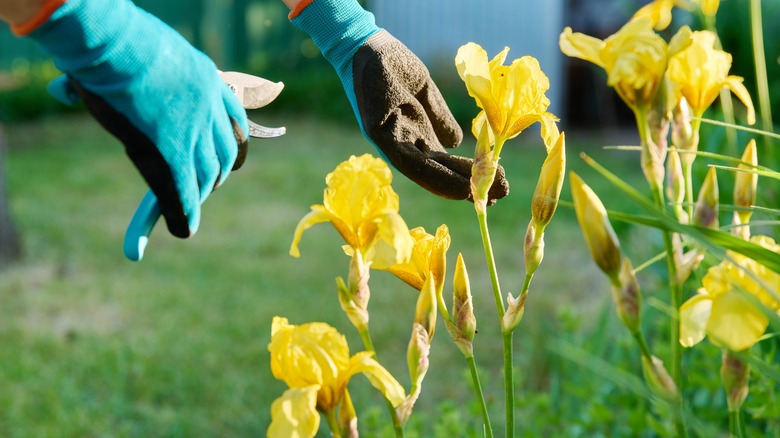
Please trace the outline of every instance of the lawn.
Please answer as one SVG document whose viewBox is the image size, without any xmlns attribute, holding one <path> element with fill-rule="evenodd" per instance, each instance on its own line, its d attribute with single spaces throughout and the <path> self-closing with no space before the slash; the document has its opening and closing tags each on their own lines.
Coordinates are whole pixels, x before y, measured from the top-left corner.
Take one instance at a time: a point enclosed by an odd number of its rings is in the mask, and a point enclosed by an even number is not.
<svg viewBox="0 0 780 438">
<path fill-rule="evenodd" d="M 155 231 L 143 262 L 125 261 L 120 250 L 125 226 L 146 187 L 126 158 L 120 144 L 83 115 L 8 126 L 10 145 L 7 173 L 12 212 L 24 237 L 24 260 L 0 274 L 0 435 L 8 437 L 170 437 L 263 436 L 269 421 L 270 404 L 286 387 L 271 375 L 267 350 L 272 317 L 280 314 L 294 323 L 325 321 L 346 334 L 353 352 L 361 349 L 360 340 L 339 307 L 334 279 L 347 274 L 348 266 L 338 234 L 328 225 L 315 226 L 303 236 L 300 260 L 287 255 L 294 228 L 312 204 L 321 203 L 325 175 L 350 155 L 374 152 L 357 129 L 293 115 L 261 118 L 268 125 L 287 125 L 288 134 L 276 140 L 253 140 L 246 165 L 204 204 L 201 229 L 193 239 L 179 240 L 169 236 L 161 223 Z M 566 343 L 583 347 L 591 357 L 612 361 L 618 369 L 639 377 L 638 355 L 611 308 L 607 282 L 591 261 L 571 208 L 562 206 L 547 231 L 545 259 L 534 280 L 525 318 L 515 335 L 519 428 L 528 436 L 543 434 L 603 436 L 650 429 L 649 404 L 609 378 L 596 376 L 552 351 Z M 496 422 L 502 420 L 501 347 L 495 308 L 472 204 L 435 198 L 395 172 L 394 186 L 401 199 L 401 213 L 410 227 L 423 226 L 430 232 L 446 222 L 452 237 L 449 267 L 461 251 L 469 268 L 479 330 L 474 347 Z M 528 133 L 508 144 L 502 156 L 512 193 L 488 211 L 503 291 L 518 293 L 524 276 L 522 241 L 530 215 L 530 199 L 545 152 L 537 135 Z M 440 322 L 422 395 L 408 430 L 408 436 L 479 436 L 477 411 L 471 397 L 468 368 Z M 405 355 L 417 293 L 388 273 L 372 272 L 371 327 L 379 358 L 408 389 Z M 601 150 L 592 137 L 567 134 L 568 164 L 598 190 L 606 184 L 586 168 L 577 155 L 583 150 L 642 186 L 636 153 Z M 362 377 L 349 384 L 365 436 L 379 435 L 387 416 L 381 399 Z M 472 155 L 474 142 L 468 134 L 457 154 Z M 451 271 L 444 292 L 451 291 Z M 561 199 L 570 200 L 566 185 Z"/>
</svg>

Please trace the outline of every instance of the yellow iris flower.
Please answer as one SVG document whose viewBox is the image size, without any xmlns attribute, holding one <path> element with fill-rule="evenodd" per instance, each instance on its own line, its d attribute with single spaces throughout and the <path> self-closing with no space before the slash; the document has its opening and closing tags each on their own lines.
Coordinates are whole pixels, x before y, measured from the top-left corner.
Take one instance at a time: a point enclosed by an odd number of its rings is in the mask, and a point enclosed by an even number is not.
<svg viewBox="0 0 780 438">
<path fill-rule="evenodd" d="M 410 257 L 407 262 L 390 266 L 387 270 L 417 290 L 421 290 L 429 273 L 433 276 L 435 289 L 439 292 L 443 286 L 446 268 L 446 253 L 449 248 L 451 241 L 447 225 L 442 225 L 438 228 L 435 236 L 428 234 L 423 227 L 418 227 L 409 231 L 415 243 Z"/>
<path fill-rule="evenodd" d="M 663 38 L 653 31 L 651 21 L 646 17 L 630 21 L 617 32 L 603 41 L 581 33 L 573 33 L 572 28 L 566 27 L 559 39 L 559 46 L 564 54 L 591 62 L 604 69 L 608 76 L 607 83 L 614 88 L 627 105 L 634 110 L 649 105 L 656 95 L 664 78 L 668 58 L 690 44 L 690 30 L 687 26 L 680 29 L 668 45 Z"/>
<path fill-rule="evenodd" d="M 701 117 L 706 109 L 712 104 L 724 87 L 730 89 L 743 103 L 747 108 L 747 118 L 750 125 L 755 124 L 755 112 L 750 95 L 742 82 L 743 78 L 736 76 L 728 76 L 732 61 L 731 55 L 715 48 L 716 34 L 710 31 L 698 31 L 692 33 L 692 43 L 685 49 L 670 57 L 668 65 L 668 77 L 679 95 L 685 98 L 692 110 L 694 116 Z"/>
<path fill-rule="evenodd" d="M 676 6 L 690 11 L 696 8 L 700 9 L 703 15 L 707 17 L 714 17 L 719 7 L 720 0 L 654 0 L 641 8 L 633 15 L 632 20 L 643 18 L 647 18 L 651 21 L 651 25 L 657 30 L 664 30 L 671 24 L 672 18 L 672 9 Z"/>
<path fill-rule="evenodd" d="M 733 351 L 739 351 L 747 349 L 759 340 L 768 326 L 768 316 L 743 294 L 750 294 L 769 310 L 780 314 L 780 303 L 777 299 L 777 294 L 780 289 L 780 275 L 751 259 L 736 253 L 728 252 L 733 261 L 726 260 L 709 269 L 703 280 L 697 295 L 685 302 L 680 309 L 681 329 L 680 342 L 683 346 L 690 347 L 698 343 L 707 335 L 715 345 L 722 345 Z M 754 236 L 751 241 L 780 254 L 780 247 L 772 238 L 765 236 Z M 753 276 L 762 281 L 757 282 Z M 771 289 L 771 294 L 766 288 Z"/>
<path fill-rule="evenodd" d="M 373 386 L 380 390 L 395 408 L 405 400 L 404 388 L 373 357 L 372 353 L 364 351 L 350 357 L 348 345 L 344 336 L 331 326 L 318 322 L 291 326 L 286 318 L 274 317 L 272 325 L 272 338 L 268 347 L 273 375 L 287 384 L 289 389 L 272 404 L 272 421 L 267 432 L 269 437 L 314 437 L 319 427 L 320 417 L 317 411 L 328 413 L 339 407 L 352 412 L 347 386 L 351 377 L 359 373 L 364 374 Z"/>
<path fill-rule="evenodd" d="M 469 95 L 473 97 L 481 111 L 472 123 L 472 132 L 477 138 L 485 122 L 490 126 L 490 144 L 500 144 L 514 137 L 537 121 L 541 124 L 542 136 L 549 151 L 558 136 L 557 117 L 547 111 L 550 101 L 545 94 L 550 86 L 549 79 L 542 71 L 538 62 L 534 57 L 528 56 L 513 60 L 510 65 L 504 65 L 509 50 L 507 46 L 489 62 L 487 53 L 480 45 L 471 42 L 459 48 L 455 61 L 458 73 L 466 85 Z"/>
<path fill-rule="evenodd" d="M 655 0 L 645 5 L 636 12 L 632 18 L 632 20 L 643 18 L 649 19 L 652 26 L 657 30 L 662 30 L 667 28 L 671 24 L 672 18 L 672 9 L 680 1 L 672 0 Z"/>
<path fill-rule="evenodd" d="M 327 187 L 325 191 L 323 204 L 312 205 L 310 212 L 297 225 L 289 254 L 295 257 L 300 257 L 298 245 L 305 230 L 318 223 L 329 222 L 334 226 L 352 250 L 359 250 L 365 261 L 370 262 L 375 269 L 383 269 L 396 264 L 406 262 L 410 257 L 414 242 L 403 219 L 399 214 L 399 198 L 391 186 L 392 174 L 386 163 L 380 159 L 367 154 L 359 157 L 353 156 L 340 164 L 326 178 Z"/>
</svg>

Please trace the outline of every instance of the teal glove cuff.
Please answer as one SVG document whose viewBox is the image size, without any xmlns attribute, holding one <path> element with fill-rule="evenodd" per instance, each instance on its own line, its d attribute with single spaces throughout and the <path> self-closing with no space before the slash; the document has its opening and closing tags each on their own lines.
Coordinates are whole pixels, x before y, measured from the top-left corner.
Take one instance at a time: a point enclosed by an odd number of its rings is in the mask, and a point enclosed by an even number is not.
<svg viewBox="0 0 780 438">
<path fill-rule="evenodd" d="M 381 30 L 375 23 L 373 14 L 363 9 L 356 0 L 315 0 L 302 10 L 300 14 L 291 20 L 293 24 L 311 36 L 315 44 L 326 58 L 336 70 L 355 113 L 356 119 L 360 119 L 353 83 L 352 59 L 359 48 L 367 41 L 369 37 Z"/>
</svg>

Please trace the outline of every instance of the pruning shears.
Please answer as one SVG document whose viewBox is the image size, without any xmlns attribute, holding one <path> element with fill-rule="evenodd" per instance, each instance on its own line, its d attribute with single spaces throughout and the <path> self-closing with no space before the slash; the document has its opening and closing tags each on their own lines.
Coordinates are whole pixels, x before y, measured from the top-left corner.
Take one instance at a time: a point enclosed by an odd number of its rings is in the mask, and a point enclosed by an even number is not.
<svg viewBox="0 0 780 438">
<path fill-rule="evenodd" d="M 161 211 L 156 197 L 150 189 L 140 202 L 127 228 L 124 240 L 123 249 L 125 256 L 132 261 L 141 261 L 150 235 L 161 215 Z M 260 77 L 238 72 L 225 72 L 219 71 L 219 75 L 229 86 L 241 102 L 245 109 L 257 109 L 269 104 L 279 95 L 285 85 L 281 82 L 273 82 Z M 285 127 L 265 127 L 249 120 L 249 136 L 257 138 L 272 138 L 281 136 L 286 133 Z"/>
</svg>

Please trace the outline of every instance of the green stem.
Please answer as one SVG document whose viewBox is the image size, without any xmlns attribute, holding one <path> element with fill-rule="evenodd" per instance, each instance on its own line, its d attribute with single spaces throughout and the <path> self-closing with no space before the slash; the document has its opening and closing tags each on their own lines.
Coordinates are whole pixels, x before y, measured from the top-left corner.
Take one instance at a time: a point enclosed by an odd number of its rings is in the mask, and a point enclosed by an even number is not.
<svg viewBox="0 0 780 438">
<path fill-rule="evenodd" d="M 741 412 L 740 408 L 735 410 L 729 410 L 729 424 L 730 436 L 738 438 L 743 438 L 744 434 L 743 433 L 741 421 Z"/>
<path fill-rule="evenodd" d="M 494 297 L 496 304 L 499 319 L 504 318 L 505 310 L 496 268 L 494 256 L 487 223 L 487 212 L 477 212 L 477 216 L 481 233 L 485 255 L 488 266 Z"/>
<path fill-rule="evenodd" d="M 682 347 L 679 341 L 680 336 L 679 309 L 682 303 L 682 286 L 677 280 L 677 271 L 674 256 L 674 251 L 670 232 L 664 231 L 662 234 L 667 257 L 666 256 L 668 270 L 670 294 L 670 302 L 673 312 L 670 327 L 671 369 L 671 376 L 677 388 L 680 395 L 678 399 L 677 410 L 675 425 L 678 437 L 687 437 L 687 432 L 683 415 L 683 392 L 681 368 L 682 356 Z M 661 193 L 661 205 L 663 205 L 663 199 Z"/>
<path fill-rule="evenodd" d="M 514 390 L 513 367 L 512 336 L 512 331 L 503 334 L 504 366 L 504 374 L 506 425 L 506 437 L 510 438 L 514 436 Z M 487 215 L 486 211 L 477 210 L 477 215 L 483 242 L 484 249 L 489 271 L 500 324 L 506 311 L 504 305 L 497 273 L 487 222 Z"/>
<path fill-rule="evenodd" d="M 479 401 L 483 418 L 485 434 L 486 438 L 493 438 L 493 432 L 486 403 L 480 381 L 474 357 L 472 356 L 466 358 L 470 369 L 475 391 Z"/>
<path fill-rule="evenodd" d="M 509 438 L 514 437 L 515 428 L 514 423 L 514 387 L 513 364 L 513 350 L 512 346 L 513 336 L 513 332 L 503 333 L 504 363 L 505 397 L 506 409 L 506 431 L 505 436 Z"/>
<path fill-rule="evenodd" d="M 331 432 L 332 437 L 341 438 L 342 436 L 339 423 L 337 418 L 335 409 L 332 409 L 323 413 L 327 421 L 327 423 Z"/>
<path fill-rule="evenodd" d="M 682 400 L 682 380 L 681 367 L 682 347 L 679 342 L 680 328 L 678 312 L 682 302 L 682 286 L 678 280 L 677 269 L 674 256 L 674 248 L 672 242 L 672 233 L 664 230 L 662 234 L 666 256 L 670 294 L 670 305 L 674 312 L 670 323 L 671 371 L 671 376 L 680 394 L 675 422 L 677 435 L 681 437 L 687 436 L 687 431 L 684 422 Z M 648 124 L 646 111 L 640 108 L 635 113 L 640 136 L 644 149 L 652 144 L 652 138 Z M 659 208 L 666 210 L 666 205 L 662 183 L 655 181 L 649 181 L 654 201 Z M 694 121 L 691 125 L 697 134 L 700 122 Z M 688 197 L 692 191 L 686 189 Z M 693 208 L 689 202 L 689 209 Z M 685 184 L 690 184 L 688 179 Z M 690 167 L 687 175 L 690 175 Z"/>
<path fill-rule="evenodd" d="M 758 93 L 762 124 L 762 128 L 770 132 L 774 131 L 773 126 L 765 57 L 763 37 L 763 30 L 761 8 L 761 4 L 760 0 L 750 0 L 750 6 L 751 28 L 753 47 L 753 52 Z M 765 138 L 765 159 L 767 163 L 774 164 L 773 151 L 771 140 Z"/>
<path fill-rule="evenodd" d="M 385 397 L 385 402 L 388 412 L 391 417 L 394 431 L 396 438 L 404 438 L 404 431 L 397 414 L 395 408 L 389 400 Z M 366 350 L 372 353 L 376 356 L 376 352 L 374 348 L 372 340 L 368 326 L 366 325 L 364 330 L 359 330 L 360 336 Z"/>
<path fill-rule="evenodd" d="M 652 355 L 644 337 L 643 333 L 641 329 L 640 329 L 632 333 L 632 334 L 638 345 L 643 356 L 647 359 L 652 363 Z"/>
</svg>

